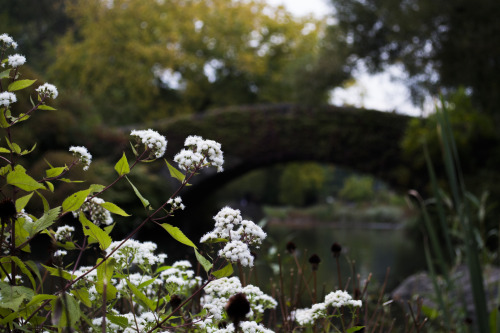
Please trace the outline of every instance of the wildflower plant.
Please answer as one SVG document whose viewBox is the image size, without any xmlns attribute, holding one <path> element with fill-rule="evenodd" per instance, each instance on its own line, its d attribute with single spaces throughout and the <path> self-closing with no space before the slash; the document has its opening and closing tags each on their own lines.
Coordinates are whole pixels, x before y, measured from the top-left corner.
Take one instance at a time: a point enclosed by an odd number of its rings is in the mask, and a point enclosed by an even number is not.
<svg viewBox="0 0 500 333">
<path fill-rule="evenodd" d="M 23 78 L 20 71 L 27 60 L 21 54 L 5 55 L 18 44 L 8 35 L 1 34 L 0 39 L 0 54 L 3 70 L 0 74 L 0 128 L 5 134 L 0 142 L 0 328 L 4 331 L 57 332 L 74 331 L 78 332 L 157 333 L 173 331 L 218 332 L 271 332 L 263 323 L 266 311 L 276 309 L 278 302 L 255 285 L 246 283 L 244 271 L 254 268 L 255 257 L 252 251 L 264 242 L 266 233 L 252 221 L 243 219 L 239 210 L 224 206 L 215 217 L 214 229 L 202 237 L 197 245 L 178 228 L 167 222 L 177 210 L 186 208 L 179 193 L 202 169 L 213 167 L 218 173 L 223 171 L 224 158 L 220 143 L 197 136 L 189 136 L 185 141 L 185 148 L 174 156 L 176 167 L 163 158 L 167 148 L 167 138 L 152 129 L 130 131 L 131 152 L 124 152 L 114 166 L 116 177 L 109 185 L 92 184 L 71 194 L 60 202 L 54 202 L 53 193 L 60 184 L 72 183 L 70 171 L 82 167 L 85 171 L 92 167 L 92 155 L 83 145 L 68 148 L 74 159 L 66 165 L 52 166 L 49 162 L 44 176 L 38 178 L 31 175 L 21 163 L 36 147 L 22 148 L 16 142 L 16 125 L 33 117 L 39 112 L 57 110 L 48 104 L 59 96 L 58 88 L 48 83 L 41 84 L 30 93 L 31 108 L 23 113 L 15 113 L 12 109 L 18 91 L 31 89 L 37 80 Z M 128 177 L 139 163 L 161 162 L 179 183 L 178 188 L 155 208 Z M 123 208 L 104 199 L 104 194 L 119 181 L 128 184 L 147 214 L 138 225 L 122 240 L 113 240 L 112 231 L 115 224 L 130 216 Z M 186 251 L 192 251 L 203 274 L 196 274 L 192 263 L 185 260 L 169 263 L 167 254 L 160 253 L 155 243 L 148 241 L 141 242 L 133 238 L 146 224 L 153 224 L 183 246 Z M 318 319 L 340 314 L 327 309 L 344 306 L 359 307 L 359 303 L 341 292 L 327 295 L 324 302 L 316 304 L 309 310 L 298 310 L 293 313 L 301 326 Z M 53 244 L 48 263 L 40 264 L 30 259 L 31 242 L 39 234 L 46 234 Z M 89 252 L 98 256 L 94 264 L 85 266 L 82 259 Z M 31 211 L 31 203 L 36 200 L 43 202 L 43 212 Z M 233 264 L 238 267 L 239 277 L 233 276 Z M 49 291 L 45 286 L 51 282 L 56 286 Z M 72 218 L 76 224 L 68 225 L 66 221 Z"/>
</svg>

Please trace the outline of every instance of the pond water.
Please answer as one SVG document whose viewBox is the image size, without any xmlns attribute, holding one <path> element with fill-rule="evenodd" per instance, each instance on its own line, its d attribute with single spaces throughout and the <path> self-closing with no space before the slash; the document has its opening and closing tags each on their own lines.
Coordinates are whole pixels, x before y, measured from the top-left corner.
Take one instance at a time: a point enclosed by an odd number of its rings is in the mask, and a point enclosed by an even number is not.
<svg viewBox="0 0 500 333">
<path fill-rule="evenodd" d="M 327 291 L 332 290 L 338 285 L 337 265 L 331 251 L 331 246 L 335 241 L 343 247 L 340 258 L 343 285 L 353 274 L 353 266 L 355 270 L 355 275 L 360 274 L 362 282 L 372 273 L 371 286 L 381 285 L 389 268 L 387 291 L 391 290 L 406 277 L 417 271 L 425 268 L 425 261 L 422 248 L 418 241 L 407 235 L 404 229 L 392 225 L 372 223 L 365 223 L 354 226 L 350 226 L 336 226 L 332 224 L 324 224 L 316 225 L 306 228 L 300 228 L 284 224 L 274 225 L 268 225 L 266 229 L 270 243 L 275 245 L 267 249 L 268 253 L 268 261 L 272 261 L 272 257 L 276 258 L 275 252 L 280 253 L 288 275 L 290 267 L 295 267 L 293 257 L 286 252 L 286 244 L 291 240 L 296 246 L 296 252 L 300 262 L 305 262 L 304 270 L 309 276 L 311 271 L 308 259 L 313 254 L 317 254 L 321 260 L 318 270 L 318 285 L 324 285 Z M 274 266 L 262 261 L 258 261 L 263 265 Z"/>
</svg>

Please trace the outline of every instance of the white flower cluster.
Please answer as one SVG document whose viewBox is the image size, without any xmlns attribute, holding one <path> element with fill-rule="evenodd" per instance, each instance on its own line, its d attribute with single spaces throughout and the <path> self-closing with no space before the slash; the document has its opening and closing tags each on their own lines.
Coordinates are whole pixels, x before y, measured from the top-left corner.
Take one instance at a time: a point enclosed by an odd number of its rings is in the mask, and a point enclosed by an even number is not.
<svg viewBox="0 0 500 333">
<path fill-rule="evenodd" d="M 218 255 L 225 258 L 229 261 L 235 263 L 239 262 L 242 266 L 247 267 L 253 267 L 253 263 L 254 259 L 247 244 L 241 241 L 237 240 L 232 240 L 226 244 L 223 249 L 219 250 Z"/>
<path fill-rule="evenodd" d="M 48 83 L 44 83 L 44 84 L 39 86 L 36 90 L 42 98 L 46 97 L 54 99 L 57 98 L 58 94 L 58 92 L 57 88 L 53 85 Z"/>
<path fill-rule="evenodd" d="M 112 217 L 110 212 L 101 206 L 105 201 L 100 198 L 95 197 L 88 200 L 88 199 L 84 202 L 79 210 L 73 213 L 74 217 L 77 217 L 80 211 L 88 213 L 89 217 L 89 220 L 98 226 L 102 224 L 107 225 L 111 225 L 114 221 Z"/>
<path fill-rule="evenodd" d="M 142 265 L 147 265 L 162 264 L 168 255 L 164 254 L 153 254 L 157 247 L 155 243 L 148 241 L 142 243 L 133 239 L 129 239 L 111 256 L 116 259 L 118 267 L 126 268 L 133 264 Z M 106 250 L 107 255 L 117 247 L 122 241 L 114 241 Z"/>
<path fill-rule="evenodd" d="M 111 279 L 114 286 L 115 286 L 119 293 L 117 296 L 118 298 L 121 294 L 125 295 L 129 295 L 130 291 L 126 281 L 127 280 L 133 285 L 138 286 L 147 281 L 154 280 L 151 276 L 146 274 L 136 272 L 138 273 L 132 273 L 127 276 L 127 279 Z M 157 279 L 150 283 L 146 283 L 144 287 L 141 288 L 141 292 L 145 294 L 145 295 L 149 297 L 153 297 L 157 294 L 158 286 L 161 285 L 161 280 Z M 139 308 L 143 309 L 142 307 Z"/>
<path fill-rule="evenodd" d="M 58 250 L 54 252 L 53 256 L 56 257 L 62 257 L 66 255 L 67 255 L 67 251 L 63 250 Z"/>
<path fill-rule="evenodd" d="M 219 251 L 219 255 L 223 256 L 233 263 L 238 261 L 244 266 L 253 266 L 253 257 L 250 252 L 249 245 L 260 245 L 267 235 L 258 225 L 250 221 L 242 219 L 240 211 L 227 207 L 223 207 L 214 218 L 215 222 L 214 229 L 203 236 L 200 240 L 201 243 L 215 241 L 219 239 L 225 239 L 229 241 L 222 250 Z"/>
<path fill-rule="evenodd" d="M 14 49 L 16 49 L 18 45 L 12 38 L 12 37 L 5 33 L 0 35 L 0 41 L 2 44 L 2 48 L 6 48 L 11 47 Z"/>
<path fill-rule="evenodd" d="M 10 92 L 1 92 L 0 95 L 0 106 L 3 106 L 7 108 L 11 105 L 10 104 L 17 102 L 17 99 L 15 94 Z"/>
<path fill-rule="evenodd" d="M 193 288 L 201 285 L 201 277 L 194 276 L 194 271 L 190 269 L 191 265 L 188 261 L 182 260 L 174 263 L 172 267 L 168 268 L 160 273 L 158 279 L 162 284 L 168 285 L 167 289 L 172 293 L 180 294 L 178 293 L 189 292 Z"/>
<path fill-rule="evenodd" d="M 73 153 L 74 156 L 78 158 L 80 162 L 84 164 L 84 166 L 83 170 L 86 171 L 88 170 L 90 165 L 92 161 L 92 156 L 85 147 L 81 146 L 70 146 L 69 151 Z"/>
<path fill-rule="evenodd" d="M 314 304 L 311 308 L 303 309 L 298 309 L 292 313 L 292 315 L 300 326 L 313 324 L 317 319 L 324 318 L 327 316 L 327 311 L 328 307 L 333 307 L 338 308 L 344 306 L 361 307 L 363 301 L 359 300 L 354 300 L 346 291 L 340 290 L 336 290 L 338 291 L 332 292 L 325 296 L 325 301 L 321 303 Z"/>
<path fill-rule="evenodd" d="M 149 129 L 147 130 L 132 130 L 130 135 L 137 138 L 137 140 L 144 144 L 147 148 L 151 150 L 151 154 L 155 156 L 155 158 L 161 158 L 164 154 L 166 150 L 167 145 L 167 141 L 165 137 L 161 135 L 156 131 Z"/>
<path fill-rule="evenodd" d="M 179 167 L 184 170 L 192 172 L 198 169 L 211 166 L 217 167 L 217 172 L 222 172 L 224 160 L 222 151 L 221 150 L 221 144 L 212 140 L 205 140 L 199 136 L 188 136 L 186 139 L 184 144 L 187 149 L 183 149 L 174 157 L 174 161 L 178 163 Z"/>
<path fill-rule="evenodd" d="M 110 320 L 106 320 L 106 332 L 111 333 L 137 333 L 137 327 L 139 330 L 139 332 L 146 332 L 156 324 L 159 318 L 152 312 L 148 311 L 143 313 L 139 315 L 132 313 L 121 314 L 117 312 L 111 314 L 127 319 L 129 327 L 124 329 L 120 326 L 111 322 Z M 99 328 L 98 332 L 91 329 L 90 332 L 101 333 L 102 317 L 98 317 L 91 320 L 94 326 Z M 167 333 L 167 331 L 163 331 L 163 333 Z"/>
<path fill-rule="evenodd" d="M 263 293 L 257 286 L 249 285 L 242 287 L 241 283 L 237 277 L 233 277 L 229 278 L 225 277 L 211 282 L 205 287 L 205 294 L 201 299 L 201 303 L 211 316 L 214 316 L 208 321 L 204 321 L 202 325 L 205 327 L 210 324 L 217 324 L 212 321 L 217 321 L 223 319 L 223 310 L 229 299 L 232 296 L 239 293 L 244 293 L 250 303 L 251 310 L 247 315 L 247 317 L 251 317 L 255 315 L 262 315 L 265 309 L 275 308 L 277 306 L 277 302 L 271 297 Z"/>
<path fill-rule="evenodd" d="M 56 231 L 54 236 L 56 240 L 62 242 L 71 240 L 71 233 L 75 231 L 74 227 L 66 225 L 59 227 L 58 228 Z"/>
<path fill-rule="evenodd" d="M 172 199 L 172 198 L 167 201 L 168 202 L 166 203 L 171 205 L 171 209 L 172 213 L 174 210 L 180 209 L 183 210 L 185 209 L 185 205 L 182 203 L 182 199 L 179 197 L 177 197 Z"/>
<path fill-rule="evenodd" d="M 11 67 L 16 68 L 25 64 L 26 60 L 25 56 L 19 54 L 16 54 L 8 56 L 8 63 Z"/>
<path fill-rule="evenodd" d="M 239 325 L 239 327 L 238 332 L 249 333 L 274 333 L 274 331 L 268 329 L 254 321 L 242 321 Z M 212 333 L 231 333 L 235 332 L 235 328 L 233 323 L 231 323 L 225 328 L 209 330 L 207 330 L 207 332 Z"/>
</svg>

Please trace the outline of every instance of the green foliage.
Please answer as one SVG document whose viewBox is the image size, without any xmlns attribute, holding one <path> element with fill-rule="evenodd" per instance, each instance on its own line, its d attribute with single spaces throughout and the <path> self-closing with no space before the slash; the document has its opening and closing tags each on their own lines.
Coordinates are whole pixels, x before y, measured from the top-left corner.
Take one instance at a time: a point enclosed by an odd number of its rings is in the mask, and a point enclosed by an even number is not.
<svg viewBox="0 0 500 333">
<path fill-rule="evenodd" d="M 375 193 L 374 188 L 374 179 L 369 176 L 353 176 L 355 175 L 349 177 L 345 180 L 343 188 L 340 190 L 339 195 L 341 199 L 356 202 L 366 201 L 373 198 Z"/>
<path fill-rule="evenodd" d="M 443 87 L 454 89 L 463 86 L 472 88 L 474 102 L 484 111 L 494 113 L 500 100 L 498 94 L 500 66 L 498 60 L 500 55 L 499 28 L 496 22 L 500 12 L 500 3 L 495 0 L 472 1 L 468 0 L 449 1 L 445 0 L 428 0 L 416 2 L 381 1 L 331 0 L 335 8 L 336 16 L 341 33 L 332 34 L 329 38 L 333 43 L 340 43 L 348 48 L 349 59 L 348 66 L 352 68 L 357 66 L 362 59 L 370 71 L 381 71 L 389 64 L 403 65 L 410 77 L 406 82 L 411 87 L 416 98 L 422 99 L 429 91 L 434 94 Z"/>
<path fill-rule="evenodd" d="M 175 114 L 199 112 L 214 107 L 230 105 L 290 101 L 303 96 L 310 86 L 310 80 L 303 79 L 308 64 L 315 61 L 321 32 L 326 22 L 311 18 L 297 19 L 283 9 L 271 8 L 262 1 L 252 1 L 246 2 L 227 0 L 213 2 L 172 0 L 160 2 L 128 1 L 114 1 L 112 7 L 98 0 L 86 1 L 68 2 L 68 15 L 75 21 L 75 29 L 69 30 L 57 45 L 58 56 L 49 72 L 58 75 L 52 78 L 65 86 L 83 90 L 95 100 L 106 117 L 108 123 L 119 124 L 162 118 Z M 322 101 L 326 101 L 327 90 L 323 89 Z"/>
</svg>

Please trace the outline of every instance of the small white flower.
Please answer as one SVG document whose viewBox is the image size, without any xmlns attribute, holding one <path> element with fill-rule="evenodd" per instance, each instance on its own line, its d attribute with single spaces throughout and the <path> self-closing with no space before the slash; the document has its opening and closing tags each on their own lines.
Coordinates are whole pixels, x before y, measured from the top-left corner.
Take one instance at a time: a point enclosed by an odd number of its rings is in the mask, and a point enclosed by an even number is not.
<svg viewBox="0 0 500 333">
<path fill-rule="evenodd" d="M 4 49 L 10 47 L 11 47 L 14 49 L 16 49 L 18 45 L 12 38 L 12 37 L 5 33 L 0 35 L 0 42 L 3 43 L 3 47 Z"/>
<path fill-rule="evenodd" d="M 0 106 L 2 106 L 9 107 L 10 105 L 11 104 L 16 102 L 17 100 L 16 96 L 14 93 L 8 92 L 1 92 L 0 95 Z"/>
<path fill-rule="evenodd" d="M 167 200 L 169 201 L 166 202 L 171 205 L 171 212 L 178 209 L 184 210 L 185 209 L 185 205 L 182 203 L 182 199 L 180 197 L 176 197 L 176 198 Z"/>
<path fill-rule="evenodd" d="M 254 258 L 250 251 L 248 245 L 238 240 L 234 240 L 227 243 L 217 254 L 224 257 L 231 262 L 235 263 L 238 262 L 245 267 L 252 267 L 253 265 Z"/>
<path fill-rule="evenodd" d="M 42 98 L 44 97 L 48 97 L 53 99 L 57 98 L 58 94 L 58 92 L 57 88 L 53 85 L 48 83 L 44 83 L 44 84 L 39 86 L 36 90 Z"/>
<path fill-rule="evenodd" d="M 89 214 L 89 218 L 92 222 L 98 226 L 102 224 L 107 225 L 111 225 L 114 221 L 112 217 L 110 212 L 101 206 L 105 201 L 100 198 L 95 197 L 84 202 L 84 203 L 78 211 L 73 212 L 74 218 L 78 217 L 80 210 Z"/>
<path fill-rule="evenodd" d="M 87 171 L 92 161 L 92 156 L 85 147 L 81 146 L 70 146 L 69 151 L 73 153 L 73 155 L 79 159 L 79 161 L 85 165 L 83 169 L 85 171 Z"/>
<path fill-rule="evenodd" d="M 159 158 L 163 156 L 166 150 L 167 146 L 167 141 L 165 137 L 161 135 L 156 131 L 149 129 L 147 130 L 132 130 L 130 135 L 137 138 L 141 142 L 145 145 L 146 149 L 150 149 L 155 158 Z"/>
<path fill-rule="evenodd" d="M 67 225 L 63 225 L 65 226 L 58 227 L 58 228 L 56 231 L 54 236 L 57 241 L 63 241 L 70 240 L 71 238 L 71 233 L 75 231 L 74 227 L 69 226 Z"/>
<path fill-rule="evenodd" d="M 54 252 L 54 257 L 62 257 L 66 255 L 67 255 L 67 251 L 63 250 L 58 250 Z"/>
<path fill-rule="evenodd" d="M 25 56 L 19 54 L 16 54 L 8 56 L 8 64 L 14 68 L 21 66 L 25 64 L 26 60 Z"/>
<path fill-rule="evenodd" d="M 184 143 L 187 149 L 182 150 L 174 157 L 174 161 L 178 163 L 181 169 L 192 172 L 198 169 L 211 166 L 217 167 L 217 172 L 222 172 L 223 168 L 222 166 L 224 162 L 223 155 L 220 144 L 212 140 L 205 140 L 199 136 L 188 136 Z"/>
</svg>

